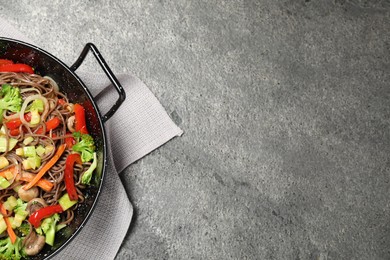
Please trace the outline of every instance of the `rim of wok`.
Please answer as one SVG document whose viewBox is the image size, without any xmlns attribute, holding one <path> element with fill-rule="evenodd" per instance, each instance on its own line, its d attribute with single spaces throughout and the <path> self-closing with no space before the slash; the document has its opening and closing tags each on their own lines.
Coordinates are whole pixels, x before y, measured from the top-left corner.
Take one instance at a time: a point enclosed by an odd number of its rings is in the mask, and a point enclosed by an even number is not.
<svg viewBox="0 0 390 260">
<path fill-rule="evenodd" d="M 86 214 L 84 218 L 80 224 L 68 238 L 58 247 L 47 253 L 44 248 L 39 254 L 35 256 L 30 256 L 26 259 L 33 259 L 38 257 L 41 255 L 44 257 L 41 259 L 49 259 L 53 257 L 57 254 L 63 249 L 78 235 L 80 231 L 85 225 L 89 219 L 96 207 L 102 188 L 103 181 L 104 181 L 107 163 L 107 141 L 105 128 L 103 123 L 101 114 L 92 95 L 89 90 L 83 82 L 77 75 L 74 71 L 69 68 L 66 64 L 56 57 L 50 53 L 34 45 L 25 42 L 10 38 L 0 37 L 0 42 L 3 41 L 12 43 L 19 44 L 37 51 L 40 55 L 44 55 L 53 60 L 71 75 L 84 90 L 88 100 L 90 101 L 93 106 L 93 109 L 97 115 L 98 120 L 102 137 L 102 158 L 99 160 L 103 160 L 102 165 L 99 184 L 96 187 L 96 194 L 94 198 L 90 208 L 86 210 Z M 66 88 L 66 86 L 60 86 L 60 90 L 62 88 Z"/>
</svg>

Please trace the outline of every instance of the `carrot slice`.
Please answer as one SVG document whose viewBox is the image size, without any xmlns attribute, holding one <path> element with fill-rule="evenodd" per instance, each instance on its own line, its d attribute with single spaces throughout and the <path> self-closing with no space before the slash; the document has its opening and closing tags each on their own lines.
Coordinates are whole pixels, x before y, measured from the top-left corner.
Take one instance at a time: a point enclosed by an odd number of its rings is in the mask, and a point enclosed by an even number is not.
<svg viewBox="0 0 390 260">
<path fill-rule="evenodd" d="M 17 174 L 16 170 L 16 166 L 11 166 L 13 167 L 10 167 L 4 170 L 0 171 L 0 177 L 7 178 L 6 175 L 7 172 L 11 172 L 15 177 L 15 174 Z"/>
<path fill-rule="evenodd" d="M 22 175 L 16 172 L 16 166 L 13 166 L 1 171 L 0 172 L 0 177 L 2 177 L 6 178 L 6 173 L 9 172 L 13 173 L 15 175 L 16 173 L 16 181 L 18 181 L 31 182 L 36 176 L 36 174 L 31 173 L 23 171 Z M 44 191 L 49 192 L 51 191 L 54 186 L 54 184 L 48 180 L 43 178 L 41 178 L 35 185 L 43 189 Z"/>
<path fill-rule="evenodd" d="M 46 179 L 42 178 L 36 183 L 36 186 L 40 187 L 42 189 L 47 192 L 50 192 L 54 186 L 54 184 Z M 31 182 L 36 176 L 35 174 L 24 172 L 22 177 L 19 174 L 19 178 L 17 177 L 20 181 L 29 182 Z"/>
<path fill-rule="evenodd" d="M 56 152 L 52 158 L 48 161 L 31 181 L 22 188 L 26 190 L 27 190 L 37 184 L 37 183 L 50 168 L 56 163 L 63 153 L 66 147 L 66 144 L 63 144 L 59 146 Z"/>
<path fill-rule="evenodd" d="M 5 217 L 7 215 L 7 211 L 6 210 L 3 206 L 4 205 L 0 204 L 0 213 L 4 216 L 5 223 L 6 221 L 7 228 L 7 232 L 9 236 L 12 243 L 13 245 L 17 239 L 17 237 L 13 229 L 10 221 L 8 217 Z"/>
<path fill-rule="evenodd" d="M 23 172 L 22 174 L 17 173 L 16 170 L 16 166 L 12 166 L 7 169 L 0 171 L 0 177 L 2 177 L 7 178 L 6 174 L 7 172 L 11 172 L 15 175 L 16 173 L 16 181 L 20 181 L 31 182 L 36 176 L 36 174 L 31 173 L 27 172 Z M 43 178 L 37 182 L 36 186 L 40 187 L 43 190 L 47 192 L 51 191 L 53 189 L 54 185 L 54 184 L 47 180 Z"/>
</svg>

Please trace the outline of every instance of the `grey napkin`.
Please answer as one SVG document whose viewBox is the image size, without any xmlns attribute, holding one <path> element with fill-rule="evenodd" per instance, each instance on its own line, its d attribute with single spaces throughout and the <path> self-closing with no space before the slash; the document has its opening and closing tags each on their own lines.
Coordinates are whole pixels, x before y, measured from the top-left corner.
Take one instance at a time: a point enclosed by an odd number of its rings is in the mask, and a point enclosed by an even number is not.
<svg viewBox="0 0 390 260">
<path fill-rule="evenodd" d="M 139 159 L 165 143 L 174 137 L 182 135 L 182 130 L 175 125 L 159 102 L 142 81 L 131 75 L 121 73 L 118 77 L 127 94 L 127 98 L 118 111 L 105 124 L 108 136 L 109 150 L 108 166 L 101 194 L 95 209 L 92 215 L 85 226 L 66 248 L 56 255 L 55 259 L 114 259 L 117 252 L 126 234 L 133 215 L 133 208 L 118 175 L 124 169 L 133 162 Z M 99 109 L 104 112 L 118 97 L 106 77 L 102 74 L 83 72 L 76 73 L 81 77 L 94 96 L 102 92 L 101 97 L 98 101 Z M 0 17 L 0 36 L 12 38 L 32 43 L 6 21 Z"/>
</svg>

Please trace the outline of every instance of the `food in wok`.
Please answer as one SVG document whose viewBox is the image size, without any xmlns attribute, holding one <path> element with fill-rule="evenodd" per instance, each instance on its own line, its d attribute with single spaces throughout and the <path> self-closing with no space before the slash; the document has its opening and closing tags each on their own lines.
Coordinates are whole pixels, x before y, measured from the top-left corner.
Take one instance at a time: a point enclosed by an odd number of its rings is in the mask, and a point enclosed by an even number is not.
<svg viewBox="0 0 390 260">
<path fill-rule="evenodd" d="M 0 59 L 0 214 L 0 259 L 18 259 L 38 254 L 46 246 L 53 246 L 56 238 L 56 233 L 73 221 L 76 209 L 83 204 L 85 197 L 84 191 L 91 181 L 97 162 L 94 140 L 87 130 L 85 111 L 82 105 L 72 103 L 65 94 L 61 93 L 60 88 L 51 78 L 34 74 L 34 69 L 25 64 L 16 64 L 10 60 Z"/>
</svg>

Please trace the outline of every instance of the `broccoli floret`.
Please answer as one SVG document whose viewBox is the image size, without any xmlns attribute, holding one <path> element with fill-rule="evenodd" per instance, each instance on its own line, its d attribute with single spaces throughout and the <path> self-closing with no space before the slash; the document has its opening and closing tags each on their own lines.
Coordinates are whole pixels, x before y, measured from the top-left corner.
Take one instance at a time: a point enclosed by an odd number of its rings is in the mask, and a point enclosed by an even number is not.
<svg viewBox="0 0 390 260">
<path fill-rule="evenodd" d="M 40 228 L 45 234 L 45 242 L 50 245 L 53 246 L 54 244 L 56 229 L 56 225 L 60 218 L 59 214 L 55 214 L 50 217 L 43 220 Z"/>
<path fill-rule="evenodd" d="M 2 120 L 2 115 L 4 110 L 8 110 L 14 112 L 19 112 L 21 109 L 23 102 L 20 92 L 20 89 L 16 87 L 12 87 L 11 85 L 7 84 L 3 84 L 1 89 L 0 94 L 2 98 L 0 100 L 0 123 Z"/>
<path fill-rule="evenodd" d="M 16 213 L 24 211 L 26 211 L 27 205 L 28 204 L 21 199 L 19 197 L 17 200 L 17 204 L 14 209 L 15 214 Z"/>
<path fill-rule="evenodd" d="M 91 180 L 93 171 L 96 169 L 97 165 L 97 160 L 96 151 L 93 155 L 93 161 L 91 165 L 88 169 L 82 176 L 82 181 L 81 179 L 82 184 L 87 185 L 89 185 Z"/>
<path fill-rule="evenodd" d="M 19 228 L 18 226 L 17 230 L 20 232 L 21 236 L 27 236 L 30 232 L 30 226 L 27 222 L 23 222 Z"/>
<path fill-rule="evenodd" d="M 80 152 L 81 154 L 81 158 L 82 162 L 87 162 L 93 159 L 93 154 L 95 151 L 95 147 L 93 137 L 88 134 L 82 134 L 79 132 L 74 132 L 73 135 L 75 138 L 77 142 L 72 148 L 73 151 Z"/>
<path fill-rule="evenodd" d="M 8 237 L 0 241 L 0 260 L 18 260 L 22 258 L 22 257 L 26 257 L 26 253 L 22 247 L 22 240 L 21 238 L 17 238 L 14 244 L 12 244 L 11 239 Z"/>
</svg>

